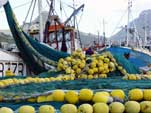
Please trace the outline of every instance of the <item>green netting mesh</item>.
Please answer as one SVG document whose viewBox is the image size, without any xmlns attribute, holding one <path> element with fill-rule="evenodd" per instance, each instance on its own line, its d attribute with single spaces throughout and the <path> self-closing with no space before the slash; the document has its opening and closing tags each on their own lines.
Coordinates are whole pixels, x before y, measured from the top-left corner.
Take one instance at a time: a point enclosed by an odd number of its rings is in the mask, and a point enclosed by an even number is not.
<svg viewBox="0 0 151 113">
<path fill-rule="evenodd" d="M 98 79 L 88 80 L 82 79 L 84 80 L 65 81 L 58 81 L 46 83 L 42 83 L 36 84 L 38 83 L 32 83 L 25 85 L 20 85 L 22 84 L 17 85 L 13 85 L 3 89 L 1 89 L 0 93 L 5 96 L 7 97 L 15 95 L 23 96 L 24 95 L 30 95 L 38 93 L 42 93 L 50 90 L 61 89 L 66 89 L 70 90 L 70 89 L 74 90 L 78 90 L 84 88 L 89 88 L 94 90 L 101 89 L 119 89 L 128 90 L 134 88 L 143 88 L 141 89 L 151 88 L 150 80 L 142 80 L 136 81 L 122 80 L 122 77 L 118 76 L 119 77 L 110 77 L 106 79 Z"/>
<path fill-rule="evenodd" d="M 4 97 L 25 96 L 30 96 L 34 94 L 41 94 L 48 91 L 52 90 L 57 89 L 79 90 L 83 88 L 89 88 L 95 90 L 104 89 L 123 89 L 127 93 L 129 89 L 136 88 L 140 88 L 144 89 L 151 88 L 150 80 L 146 80 L 132 81 L 122 80 L 122 76 L 120 72 L 116 71 L 112 73 L 109 73 L 109 77 L 106 79 L 98 79 L 88 80 L 82 79 L 84 80 L 66 81 L 59 81 L 44 83 L 32 83 L 24 85 L 18 84 L 20 85 L 15 85 L 9 86 L 0 90 L 0 95 L 4 96 Z M 28 36 L 20 29 L 19 29 L 12 11 L 9 2 L 4 6 L 10 28 L 15 39 L 17 45 L 21 52 L 22 56 L 24 60 L 30 67 L 33 71 L 39 73 L 45 71 L 44 64 L 43 60 L 38 58 L 35 53 L 37 52 L 45 58 L 49 59 L 53 61 L 58 61 L 59 58 L 68 56 L 68 54 L 58 52 L 43 45 L 38 42 L 37 42 Z M 132 73 L 139 73 L 138 69 L 121 55 L 114 55 L 115 58 L 119 64 L 123 66 L 126 70 L 127 72 Z M 26 102 L 20 103 L 9 102 L 7 103 L 0 103 L 0 106 L 7 106 L 15 110 L 20 106 L 26 104 L 34 106 L 36 108 L 37 108 L 44 103 L 38 103 L 40 104 L 34 103 L 24 103 Z M 45 77 L 56 76 L 62 73 L 63 72 L 46 72 L 41 74 L 40 73 L 39 77 Z M 48 102 L 52 105 L 59 109 L 60 107 L 63 103 Z M 32 54 L 31 46 L 36 52 Z M 26 37 L 26 41 L 22 37 Z M 25 42 L 27 41 L 29 42 L 27 43 Z M 19 77 L 22 78 L 24 77 Z"/>
<path fill-rule="evenodd" d="M 138 68 L 135 66 L 128 60 L 122 55 L 115 54 L 113 55 L 119 65 L 120 64 L 128 73 L 132 74 L 136 74 L 140 73 Z"/>
<path fill-rule="evenodd" d="M 62 52 L 60 50 L 60 52 L 53 49 L 40 43 L 35 40 L 34 41 L 31 36 L 30 38 L 25 32 L 24 34 L 33 47 L 39 52 L 43 55 L 50 59 L 54 61 L 58 61 L 60 58 L 64 58 L 68 56 L 70 54 Z"/>
<path fill-rule="evenodd" d="M 57 89 L 79 90 L 83 88 L 90 88 L 94 90 L 95 91 L 103 90 L 107 90 L 108 88 L 108 91 L 112 89 L 123 89 L 127 95 L 128 90 L 135 88 L 137 88 L 146 89 L 151 88 L 150 80 L 144 80 L 134 81 L 122 80 L 120 76 L 116 77 L 110 77 L 106 79 L 102 79 L 86 80 L 65 81 L 61 81 L 48 83 L 35 84 L 21 85 L 11 86 L 7 88 L 3 89 L 1 89 L 0 93 L 6 95 L 4 96 L 9 97 L 12 95 L 13 98 L 14 96 L 14 94 L 18 96 L 25 96 L 40 93 L 47 92 L 45 91 Z M 57 109 L 59 109 L 62 104 L 63 106 L 64 102 L 59 102 L 39 103 L 30 103 L 24 102 L 14 103 L 15 101 L 12 102 L 2 103 L 0 103 L 0 106 L 6 106 L 11 108 L 15 110 L 21 106 L 22 105 L 31 105 L 35 107 L 37 110 L 40 105 L 42 105 L 47 104 L 52 105 Z"/>
</svg>

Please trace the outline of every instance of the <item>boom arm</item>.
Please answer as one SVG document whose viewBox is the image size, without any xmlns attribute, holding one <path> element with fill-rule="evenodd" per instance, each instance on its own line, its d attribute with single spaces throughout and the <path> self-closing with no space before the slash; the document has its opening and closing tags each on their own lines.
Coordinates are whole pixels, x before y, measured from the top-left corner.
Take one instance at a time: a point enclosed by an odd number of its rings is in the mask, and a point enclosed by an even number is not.
<svg viewBox="0 0 151 113">
<path fill-rule="evenodd" d="M 84 8 L 84 4 L 82 4 L 79 8 L 74 10 L 70 17 L 64 22 L 64 26 L 65 25 L 70 21 L 72 17 L 76 15 L 80 10 Z"/>
</svg>

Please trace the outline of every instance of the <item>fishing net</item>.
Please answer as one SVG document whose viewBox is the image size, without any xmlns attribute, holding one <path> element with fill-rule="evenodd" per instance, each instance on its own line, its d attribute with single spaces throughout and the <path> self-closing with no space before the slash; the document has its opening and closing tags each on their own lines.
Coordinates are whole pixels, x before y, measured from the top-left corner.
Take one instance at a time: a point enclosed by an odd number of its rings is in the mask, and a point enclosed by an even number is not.
<svg viewBox="0 0 151 113">
<path fill-rule="evenodd" d="M 109 77 L 105 79 L 100 79 L 86 80 L 86 79 L 70 81 L 57 81 L 45 83 L 32 83 L 25 85 L 17 84 L 19 85 L 14 85 L 1 89 L 1 95 L 8 97 L 15 96 L 15 95 L 22 96 L 29 96 L 37 93 L 41 93 L 46 92 L 51 90 L 60 89 L 75 90 L 79 90 L 83 88 L 89 88 L 94 90 L 101 89 L 119 89 L 128 90 L 133 88 L 137 88 L 146 89 L 151 87 L 150 82 L 150 80 L 142 80 L 136 81 L 122 80 L 122 77 L 118 76 L 119 77 Z"/>
<path fill-rule="evenodd" d="M 108 74 L 108 78 L 104 79 L 94 79 L 90 80 L 86 79 L 80 79 L 64 81 L 54 81 L 42 83 L 33 83 L 23 84 L 11 85 L 7 87 L 3 88 L 1 88 L 0 95 L 6 98 L 7 99 L 6 103 L 0 103 L 0 106 L 6 106 L 11 108 L 15 111 L 17 111 L 18 108 L 23 105 L 30 105 L 34 107 L 38 110 L 39 106 L 46 104 L 53 105 L 56 109 L 61 109 L 59 108 L 66 102 L 59 102 L 39 103 L 29 103 L 24 100 L 28 98 L 35 97 L 36 97 L 39 95 L 43 95 L 50 91 L 51 92 L 56 89 L 69 90 L 75 90 L 77 91 L 84 88 L 88 88 L 93 90 L 96 91 L 110 91 L 114 89 L 120 89 L 124 90 L 126 94 L 131 89 L 136 88 L 147 89 L 151 87 L 150 82 L 150 80 L 143 80 L 135 81 L 123 80 L 122 78 L 123 76 L 121 72 L 117 70 L 114 71 L 109 73 Z M 39 74 L 38 78 L 53 77 L 51 76 L 56 77 L 60 75 L 65 73 L 62 71 L 50 71 L 46 72 Z M 129 64 L 130 67 L 133 67 L 133 64 L 131 63 L 123 57 L 118 55 L 117 57 L 115 54 L 115 57 L 116 61 L 122 63 L 119 65 L 124 65 L 125 61 L 123 60 L 126 60 L 127 64 Z M 18 102 L 18 97 L 21 97 L 26 98 L 24 99 L 19 99 L 23 102 Z M 18 79 L 23 79 L 27 77 L 25 77 L 15 77 Z M 128 67 L 127 71 L 129 70 L 133 72 L 135 70 L 130 70 Z M 135 71 L 135 72 L 137 71 L 137 68 L 131 68 L 136 70 Z M 58 110 L 57 113 L 60 113 L 60 111 Z M 122 60 L 122 61 L 119 60 L 123 59 Z M 15 101 L 15 105 L 14 103 Z"/>
<path fill-rule="evenodd" d="M 40 43 L 41 42 L 37 42 L 37 41 L 32 39 L 32 37 L 29 37 L 25 32 L 24 34 L 27 38 L 28 40 L 35 49 L 39 52 L 41 52 L 39 53 L 54 61 L 58 61 L 60 58 L 64 58 L 70 55 L 67 53 L 55 50 L 54 49 Z"/>
<path fill-rule="evenodd" d="M 151 87 L 150 82 L 150 80 L 144 80 L 134 81 L 122 80 L 122 75 L 119 71 L 115 71 L 111 73 L 108 73 L 108 78 L 104 79 L 100 79 L 86 80 L 86 79 L 70 81 L 56 81 L 41 83 L 32 83 L 24 84 L 10 85 L 4 88 L 1 88 L 0 93 L 0 95 L 6 98 L 8 98 L 8 102 L 6 103 L 0 103 L 0 106 L 6 106 L 11 108 L 15 110 L 20 107 L 19 106 L 27 104 L 33 106 L 37 109 L 40 105 L 47 104 L 47 103 L 28 103 L 24 102 L 14 103 L 15 101 L 13 99 L 17 97 L 30 97 L 34 95 L 40 95 L 46 92 L 51 91 L 56 89 L 71 90 L 79 90 L 83 88 L 89 88 L 94 90 L 99 90 L 99 89 L 103 90 L 112 89 L 122 89 L 126 92 L 131 89 L 133 88 L 137 88 L 146 89 Z M 44 61 L 48 61 L 49 59 L 50 63 L 57 62 L 60 58 L 64 58 L 68 56 L 69 56 L 69 54 L 61 52 L 56 51 L 45 46 L 34 40 L 30 37 L 25 34 L 21 29 L 16 26 L 18 26 L 10 6 L 9 2 L 4 6 L 10 28 L 15 39 L 17 45 L 21 52 L 22 57 L 27 64 L 34 72 L 39 73 L 46 71 L 44 67 Z M 128 73 L 135 73 L 133 74 L 139 73 L 138 67 L 141 66 L 145 66 L 149 63 L 151 63 L 151 60 L 149 56 L 142 54 L 138 52 L 135 53 L 135 52 L 129 49 L 112 49 L 112 48 L 109 50 L 112 54 L 118 63 L 124 67 Z M 48 77 L 57 76 L 61 74 L 62 74 L 62 72 L 54 71 L 51 72 L 49 71 L 39 75 L 39 77 Z M 51 102 L 48 103 L 50 104 L 56 107 L 58 110 L 63 103 Z M 124 53 L 130 53 L 130 57 L 128 60 L 124 57 L 123 56 Z M 24 79 L 24 77 L 15 77 L 18 79 Z M 135 64 L 137 65 L 132 65 Z"/>
<path fill-rule="evenodd" d="M 128 73 L 133 74 L 138 74 L 139 73 L 139 69 L 128 60 L 122 55 L 114 54 L 114 57 L 119 65 L 121 65 Z"/>
<path fill-rule="evenodd" d="M 126 90 L 134 88 L 151 88 L 149 80 L 130 81 L 126 80 L 122 80 L 122 78 L 116 77 L 110 77 L 112 78 L 103 79 L 85 80 L 86 79 L 81 80 L 67 81 L 58 81 L 45 83 L 41 83 L 37 84 L 38 83 L 32 83 L 25 85 L 13 85 L 3 89 L 1 89 L 1 92 L 11 92 L 11 95 L 18 95 L 23 96 L 23 94 L 27 95 L 31 95 L 35 93 L 39 93 L 44 92 L 51 90 L 60 89 L 74 90 L 78 90 L 83 88 L 98 89 L 124 89 Z M 3 96 L 9 97 L 9 93 L 5 93 L 5 95 Z M 146 83 L 147 82 L 149 83 Z"/>
<path fill-rule="evenodd" d="M 36 41 L 25 33 L 22 30 L 17 23 L 15 16 L 13 13 L 13 12 L 9 3 L 9 1 L 4 7 L 6 13 L 7 19 L 10 29 L 12 33 L 17 46 L 19 49 L 21 53 L 21 55 L 23 59 L 29 67 L 31 70 L 32 71 L 36 73 L 34 74 L 38 74 L 47 70 L 45 67 L 45 63 L 50 65 L 55 66 L 57 61 L 61 58 L 67 57 L 69 54 L 62 52 L 57 51 L 42 44 Z"/>
<path fill-rule="evenodd" d="M 20 96 L 24 97 L 29 96 L 36 94 L 41 94 L 48 91 L 52 91 L 56 89 L 75 90 L 77 91 L 83 88 L 89 88 L 94 90 L 95 91 L 110 91 L 114 89 L 122 89 L 127 95 L 127 92 L 131 89 L 136 88 L 147 89 L 151 87 L 150 82 L 150 80 L 144 80 L 134 81 L 122 80 L 120 76 L 116 77 L 110 77 L 106 79 L 102 79 L 86 80 L 82 79 L 84 80 L 65 81 L 59 81 L 47 83 L 41 83 L 39 84 L 33 83 L 25 85 L 13 85 L 1 90 L 0 95 L 2 95 L 6 97 L 12 97 L 12 98 L 17 96 L 21 97 Z M 20 106 L 25 105 L 30 105 L 36 108 L 37 110 L 40 105 L 50 104 L 48 105 L 53 105 L 56 109 L 60 109 L 61 105 L 65 104 L 65 102 L 58 102 L 40 103 L 30 103 L 22 100 L 22 102 L 18 102 L 14 100 L 13 101 L 9 101 L 6 103 L 0 103 L 0 106 L 6 106 L 11 108 L 14 110 L 18 109 Z"/>
</svg>

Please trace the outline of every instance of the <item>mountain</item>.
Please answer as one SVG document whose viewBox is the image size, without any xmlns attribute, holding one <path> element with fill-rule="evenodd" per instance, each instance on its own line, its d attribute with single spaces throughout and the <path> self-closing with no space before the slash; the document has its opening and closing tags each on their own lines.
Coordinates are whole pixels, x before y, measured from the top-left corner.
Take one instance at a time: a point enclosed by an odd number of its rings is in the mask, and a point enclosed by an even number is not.
<svg viewBox="0 0 151 113">
<path fill-rule="evenodd" d="M 80 38 L 83 45 L 85 47 L 91 46 L 91 45 L 95 42 L 93 41 L 98 42 L 98 40 L 97 36 L 91 33 L 88 33 L 80 32 Z"/>
<path fill-rule="evenodd" d="M 128 34 L 130 35 L 131 42 L 132 41 L 134 36 L 132 35 L 134 35 L 140 40 L 144 40 L 144 36 L 145 32 L 144 28 L 146 28 L 146 32 L 148 39 L 149 40 L 151 39 L 151 10 L 145 10 L 140 13 L 139 17 L 130 22 L 129 26 L 134 29 L 135 27 L 135 33 L 132 34 Z M 97 36 L 93 34 L 89 33 L 80 32 L 80 38 L 82 42 L 82 43 L 84 46 L 88 46 L 92 44 L 95 40 L 97 43 L 98 39 Z M 126 30 L 127 29 L 123 28 L 121 30 L 114 35 L 110 37 L 110 40 L 114 43 L 124 42 L 127 34 L 126 35 Z M 0 31 L 0 42 L 3 42 L 14 43 L 13 39 L 10 34 L 8 30 L 2 30 L 4 31 Z M 47 20 L 48 12 L 44 11 L 42 14 L 42 16 L 44 21 L 43 22 L 43 26 L 46 20 Z M 33 20 L 32 24 L 38 24 L 39 22 L 39 16 L 34 20 Z M 29 23 L 26 23 L 24 27 L 24 29 L 26 32 L 29 27 Z M 149 42 L 148 40 L 149 44 L 150 44 L 150 40 Z"/>
<path fill-rule="evenodd" d="M 79 34 L 83 47 L 86 47 L 92 45 L 94 41 L 97 42 L 98 42 L 98 38 L 96 37 L 99 37 L 91 33 L 88 33 L 80 32 L 80 36 Z M 4 31 L 0 31 L 0 42 L 3 42 L 14 43 L 14 41 L 11 34 L 9 30 L 2 30 Z M 33 23 L 25 23 L 23 27 L 23 30 L 26 32 L 28 32 L 29 28 L 31 28 L 32 26 L 33 29 L 39 27 L 39 16 L 35 18 L 32 22 Z M 43 22 L 43 26 L 44 26 L 48 16 L 48 12 L 44 11 L 42 13 Z"/>
<path fill-rule="evenodd" d="M 14 43 L 14 39 L 13 41 L 11 34 L 10 36 L 10 31 L 8 30 L 1 30 L 0 33 L 0 42 Z"/>
<path fill-rule="evenodd" d="M 129 25 L 131 29 L 128 31 L 132 31 L 132 30 L 136 32 L 130 32 L 129 34 L 130 38 L 130 42 L 131 42 L 136 39 L 132 38 L 134 37 L 134 35 L 138 38 L 135 40 L 140 39 L 138 40 L 143 41 L 145 36 L 145 30 L 147 35 L 148 40 L 150 40 L 151 38 L 151 10 L 145 10 L 141 12 L 138 18 L 135 19 L 129 23 Z M 126 28 L 122 28 L 121 30 L 114 35 L 110 37 L 110 40 L 114 43 L 120 42 L 118 41 L 124 42 L 127 35 L 126 32 Z"/>
</svg>

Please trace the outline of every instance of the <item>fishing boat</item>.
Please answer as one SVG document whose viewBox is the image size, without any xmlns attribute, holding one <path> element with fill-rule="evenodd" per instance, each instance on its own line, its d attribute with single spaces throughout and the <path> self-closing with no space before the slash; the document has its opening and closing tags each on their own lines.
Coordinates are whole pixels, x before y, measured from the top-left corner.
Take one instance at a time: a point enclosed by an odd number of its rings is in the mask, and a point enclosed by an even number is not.
<svg viewBox="0 0 151 113">
<path fill-rule="evenodd" d="M 1 72 L 0 73 L 0 77 L 13 76 L 26 76 L 28 71 L 28 70 L 25 63 L 24 62 L 19 55 L 19 53 L 18 49 L 17 49 L 15 44 L 13 44 L 13 40 L 11 40 L 10 39 L 10 37 L 6 30 L 4 32 L 6 33 L 3 33 L 3 31 L 1 31 L 0 35 L 2 43 L 1 41 L 0 46 L 0 68 Z M 6 42 L 8 41 L 7 40 L 9 40 L 11 41 Z"/>
<path fill-rule="evenodd" d="M 151 61 L 151 52 L 146 48 L 147 46 L 147 34 L 146 29 L 147 23 L 146 21 L 147 15 L 143 15 L 145 16 L 143 22 L 145 27 L 143 27 L 144 31 L 144 36 L 140 37 L 137 29 L 142 29 L 137 27 L 136 28 L 135 21 L 130 22 L 130 20 L 132 17 L 132 7 L 133 5 L 132 0 L 128 0 L 127 5 L 128 3 L 127 12 L 127 25 L 124 26 L 126 27 L 120 27 L 122 28 L 121 33 L 122 31 L 122 36 L 120 35 L 114 35 L 112 39 L 109 39 L 112 44 L 107 44 L 110 46 L 108 46 L 105 48 L 103 48 L 107 51 L 110 51 L 114 56 L 114 54 L 118 55 L 122 55 L 124 56 L 128 55 L 128 58 L 126 58 L 138 68 L 147 67 L 151 64 L 150 59 Z M 113 38 L 117 38 L 115 37 L 120 36 L 122 39 L 114 40 Z M 122 40 L 122 42 L 120 41 Z"/>
<path fill-rule="evenodd" d="M 46 113 L 46 111 L 54 113 L 108 113 L 113 111 L 122 113 L 127 112 L 148 112 L 148 108 L 150 111 L 151 105 L 150 101 L 151 97 L 150 93 L 151 91 L 150 86 L 151 75 L 150 73 L 146 74 L 140 73 L 138 69 L 132 64 L 122 55 L 113 56 L 110 52 L 104 52 L 100 54 L 95 54 L 91 56 L 85 56 L 80 49 L 72 53 L 71 55 L 67 53 L 55 50 L 38 42 L 25 33 L 18 25 L 14 16 L 9 2 L 4 0 L 4 3 L 3 3 L 9 25 L 17 45 L 20 50 L 23 59 L 27 64 L 35 73 L 39 73 L 48 70 L 43 66 L 47 64 L 54 67 L 57 67 L 54 72 L 50 71 L 45 76 L 41 75 L 37 75 L 36 77 L 26 77 L 18 78 L 16 77 L 5 79 L 0 80 L 0 90 L 1 88 L 0 97 L 0 112 L 2 113 L 6 112 L 13 113 L 13 111 L 21 113 L 35 113 L 37 112 L 42 113 Z M 56 73 L 58 72 L 64 72 L 62 73 Z M 120 110 L 116 108 L 120 108 Z"/>
<path fill-rule="evenodd" d="M 76 16 L 79 12 L 83 10 L 84 6 L 84 4 L 83 4 L 77 8 L 74 8 L 74 5 L 73 7 L 73 11 L 69 17 L 63 22 L 62 21 L 59 16 L 59 15 L 56 14 L 55 5 L 53 4 L 56 4 L 54 0 L 52 0 L 50 3 L 50 8 L 48 14 L 47 13 L 44 15 L 48 15 L 47 19 L 45 20 L 35 20 L 34 24 L 30 26 L 31 27 L 27 30 L 29 34 L 30 35 L 35 38 L 39 41 L 45 44 L 46 44 L 52 48 L 57 50 L 70 53 L 74 51 L 78 48 L 81 48 L 81 41 L 79 36 L 78 29 L 76 29 Z M 41 30 L 43 31 L 41 35 L 40 23 L 45 23 L 44 25 L 45 27 Z M 61 7 L 60 5 L 60 10 L 62 10 L 62 5 Z M 42 39 L 39 38 L 42 36 Z M 42 14 L 38 16 L 40 17 Z M 61 5 L 61 3 L 59 4 Z M 74 17 L 74 21 L 73 19 Z M 71 23 L 73 24 L 70 24 Z"/>
<path fill-rule="evenodd" d="M 21 53 L 21 56 L 26 63 L 29 67 L 30 70 L 36 74 L 46 71 L 47 71 L 49 66 L 48 66 L 49 64 L 52 68 L 54 65 L 54 68 L 57 64 L 56 62 L 61 58 L 67 57 L 69 54 L 64 52 L 58 51 L 49 47 L 45 45 L 40 42 L 38 42 L 25 33 L 18 24 L 14 14 L 8 1 L 7 2 L 5 1 L 6 5 L 5 3 L 4 7 L 9 25 L 13 36 L 15 40 L 17 46 Z M 63 39 L 61 40 L 62 44 L 62 45 L 66 46 L 63 48 L 67 49 L 65 42 L 65 36 L 66 32 L 71 32 L 72 39 L 73 37 L 73 31 L 74 29 L 70 27 L 64 27 L 66 26 L 59 23 L 60 24 L 57 24 L 57 20 L 55 21 L 56 25 L 48 26 L 49 29 L 47 29 L 48 31 L 48 35 L 53 32 L 59 31 L 61 30 L 63 34 Z M 81 5 L 78 9 L 74 10 L 74 11 L 68 19 L 66 20 L 65 24 L 81 9 L 85 6 L 83 5 Z M 49 41 L 45 35 L 44 41 L 49 42 Z M 59 49 L 59 45 L 58 42 L 55 41 L 55 42 L 57 45 L 57 49 Z M 75 44 L 72 42 L 75 40 L 71 40 L 71 45 Z M 53 40 L 52 41 L 53 44 L 55 39 L 56 41 L 57 39 L 57 35 L 56 38 Z M 52 18 L 55 19 L 57 18 Z M 74 49 L 76 48 L 71 48 Z"/>
</svg>

